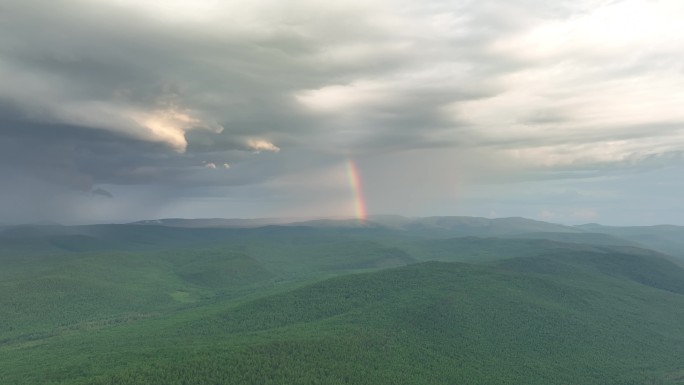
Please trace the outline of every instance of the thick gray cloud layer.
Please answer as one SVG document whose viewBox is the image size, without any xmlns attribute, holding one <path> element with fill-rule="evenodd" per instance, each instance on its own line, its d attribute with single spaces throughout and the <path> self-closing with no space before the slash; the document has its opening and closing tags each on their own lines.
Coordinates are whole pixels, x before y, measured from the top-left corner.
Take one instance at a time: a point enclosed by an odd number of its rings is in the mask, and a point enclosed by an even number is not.
<svg viewBox="0 0 684 385">
<path fill-rule="evenodd" d="M 633 192 L 651 176 L 673 177 L 681 170 L 684 147 L 684 58 L 684 6 L 678 0 L 486 1 L 452 0 L 412 1 L 356 0 L 334 3 L 309 0 L 236 2 L 175 0 L 141 2 L 128 0 L 78 1 L 13 0 L 0 2 L 0 176 L 7 187 L 0 192 L 0 205 L 5 221 L 57 220 L 68 221 L 112 221 L 161 216 L 202 216 L 351 215 L 355 211 L 344 162 L 353 158 L 360 167 L 369 211 L 411 214 L 523 215 L 565 221 L 639 222 L 676 221 L 669 213 L 682 209 L 673 198 L 684 192 L 681 185 L 670 185 L 658 204 L 645 204 L 649 196 Z M 634 214 L 618 215 L 617 204 L 629 205 Z"/>
</svg>

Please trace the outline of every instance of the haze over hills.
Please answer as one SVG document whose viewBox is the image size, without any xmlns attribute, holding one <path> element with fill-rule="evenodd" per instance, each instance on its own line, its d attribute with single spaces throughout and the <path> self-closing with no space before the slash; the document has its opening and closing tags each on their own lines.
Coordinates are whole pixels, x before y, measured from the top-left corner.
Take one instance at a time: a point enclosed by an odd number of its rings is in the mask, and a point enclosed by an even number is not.
<svg viewBox="0 0 684 385">
<path fill-rule="evenodd" d="M 357 219 L 318 219 L 302 221 L 298 218 L 250 219 L 166 219 L 144 221 L 127 224 L 65 226 L 57 225 L 28 225 L 8 227 L 0 230 L 0 253 L 22 253 L 76 251 L 117 250 L 156 250 L 166 248 L 217 245 L 242 237 L 258 237 L 266 234 L 285 236 L 291 233 L 366 235 L 380 236 L 392 238 L 417 237 L 439 238 L 486 237 L 533 239 L 544 239 L 568 243 L 640 247 L 653 249 L 680 258 L 684 258 L 684 227 L 667 225 L 634 227 L 612 227 L 596 225 L 568 226 L 522 218 L 437 217 L 414 218 L 387 216 L 372 216 L 362 222 Z"/>
<path fill-rule="evenodd" d="M 630 226 L 626 227 L 608 226 L 604 226 L 596 224 L 586 224 L 577 227 L 587 231 L 607 234 L 631 240 L 652 249 L 684 258 L 684 226 L 667 225 L 645 226 Z"/>
<path fill-rule="evenodd" d="M 235 227 L 239 228 L 254 227 L 283 224 L 288 224 L 301 221 L 307 221 L 312 219 L 292 218 L 258 218 L 252 219 L 230 218 L 207 218 L 195 219 L 173 218 L 164 218 L 162 219 L 137 221 L 129 224 L 138 225 L 167 226 L 174 227 L 197 228 L 222 227 Z"/>
<path fill-rule="evenodd" d="M 684 384 L 684 368 L 678 358 L 684 355 L 684 273 L 681 255 L 647 245 L 662 239 L 676 252 L 678 226 L 619 228 L 596 225 L 566 226 L 521 218 L 427 217 L 376 216 L 362 222 L 356 219 L 276 220 L 281 223 L 258 226 L 272 220 L 174 219 L 123 224 L 74 226 L 46 225 L 13 226 L 0 231 L 0 309 L 0 382 L 11 385 L 42 383 L 55 385 L 116 384 L 299 384 L 303 383 L 378 384 L 677 384 Z"/>
<path fill-rule="evenodd" d="M 407 217 L 396 215 L 371 215 L 362 221 L 352 217 L 346 218 L 312 218 L 308 219 L 296 218 L 268 218 L 246 219 L 233 218 L 227 219 L 220 218 L 198 219 L 169 218 L 163 219 L 138 221 L 130 224 L 143 225 L 155 225 L 192 228 L 199 227 L 253 227 L 271 225 L 283 225 L 287 224 L 302 226 L 325 227 L 360 226 L 385 226 L 391 228 L 418 231 L 442 230 L 459 231 L 463 236 L 474 235 L 469 232 L 485 235 L 487 231 L 499 235 L 509 232 L 517 233 L 522 232 L 548 231 L 563 232 L 582 232 L 571 226 L 566 226 L 523 218 L 488 218 L 457 216 L 423 217 Z"/>
</svg>

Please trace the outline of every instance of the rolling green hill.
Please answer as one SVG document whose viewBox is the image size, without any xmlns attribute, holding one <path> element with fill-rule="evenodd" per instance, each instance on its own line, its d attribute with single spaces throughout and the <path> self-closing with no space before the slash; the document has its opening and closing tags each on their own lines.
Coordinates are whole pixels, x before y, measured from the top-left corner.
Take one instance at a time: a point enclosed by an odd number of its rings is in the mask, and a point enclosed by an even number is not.
<svg viewBox="0 0 684 385">
<path fill-rule="evenodd" d="M 339 383 L 362 384 L 480 384 L 499 383 L 522 384 L 625 384 L 678 383 L 684 367 L 678 357 L 684 356 L 684 271 L 675 265 L 656 256 L 582 252 L 501 260 L 492 265 L 430 262 L 370 273 L 343 276 L 253 299 L 218 301 L 121 323 L 81 329 L 42 339 L 5 341 L 0 348 L 0 377 L 3 383 L 102 384 L 260 384 Z M 211 285 L 216 277 L 209 276 L 204 284 Z"/>
<path fill-rule="evenodd" d="M 510 258 L 575 252 L 644 254 L 658 256 L 655 252 L 622 246 L 589 245 L 537 239 L 464 238 L 436 239 L 416 237 L 400 237 L 382 230 L 361 232 L 356 229 L 322 229 L 306 227 L 269 227 L 253 229 L 191 229 L 150 226 L 98 226 L 87 228 L 91 235 L 59 235 L 74 240 L 68 249 L 62 248 L 60 252 L 23 254 L 18 252 L 0 257 L 3 268 L 0 272 L 0 305 L 7 309 L 1 322 L 6 328 L 5 338 L 31 338 L 55 334 L 55 329 L 81 328 L 94 322 L 105 323 L 151 316 L 190 305 L 246 295 L 274 285 L 301 282 L 354 272 L 404 266 L 423 261 L 484 263 Z M 73 231 L 72 228 L 43 228 L 23 235 L 32 240 L 54 241 L 57 232 Z M 91 237 L 101 240 L 100 247 L 88 252 L 87 246 L 92 244 Z"/>
<path fill-rule="evenodd" d="M 0 237 L 0 311 L 0 383 L 11 385 L 40 383 L 56 385 L 115 384 L 574 384 L 684 384 L 684 284 L 684 270 L 665 255 L 613 236 L 583 232 L 530 232 L 530 223 L 524 222 L 520 233 L 507 229 L 506 238 L 433 236 L 385 226 L 269 226 L 258 228 L 186 228 L 149 225 L 33 226 L 6 229 Z"/>
</svg>

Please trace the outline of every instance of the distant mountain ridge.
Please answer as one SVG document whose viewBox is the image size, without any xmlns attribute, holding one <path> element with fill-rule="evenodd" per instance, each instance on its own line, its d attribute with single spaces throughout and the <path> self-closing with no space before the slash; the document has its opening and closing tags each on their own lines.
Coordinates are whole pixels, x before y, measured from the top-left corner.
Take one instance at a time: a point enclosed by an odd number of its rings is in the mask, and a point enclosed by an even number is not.
<svg viewBox="0 0 684 385">
<path fill-rule="evenodd" d="M 625 227 L 611 226 L 605 226 L 598 224 L 584 224 L 576 227 L 586 231 L 607 234 L 617 237 L 630 240 L 649 248 L 684 259 L 684 226 L 668 225 L 640 226 L 629 226 Z"/>
<path fill-rule="evenodd" d="M 537 232 L 556 232 L 579 233 L 584 231 L 574 227 L 529 219 L 520 217 L 498 218 L 490 218 L 459 216 L 432 216 L 434 217 L 413 218 L 409 218 L 402 224 L 398 224 L 396 218 L 393 218 L 388 221 L 385 217 L 371 218 L 369 219 L 388 226 L 395 226 L 402 229 L 421 232 L 442 231 L 454 232 L 461 236 L 482 236 L 514 234 Z"/>
<path fill-rule="evenodd" d="M 126 224 L 114 224 L 67 226 L 52 224 L 25 225 L 0 228 L 0 254 L 13 253 L 43 253 L 108 250 L 143 250 L 177 247 L 194 247 L 217 244 L 234 237 L 263 235 L 298 236 L 306 233 L 341 232 L 360 236 L 373 234 L 394 237 L 459 238 L 463 237 L 537 239 L 544 239 L 566 243 L 649 248 L 684 260 L 684 227 L 669 225 L 626 227 L 604 226 L 597 224 L 570 226 L 517 217 L 503 218 L 489 218 L 458 216 L 406 217 L 395 215 L 376 215 L 363 220 L 352 218 L 319 218 L 313 219 L 293 218 L 259 218 L 255 219 L 223 218 L 194 219 L 172 218 L 140 221 Z"/>
<path fill-rule="evenodd" d="M 287 224 L 303 220 L 294 218 L 256 218 L 252 219 L 234 218 L 200 218 L 196 219 L 174 218 L 162 218 L 164 219 L 145 220 L 133 222 L 127 224 L 134 225 L 149 225 L 158 226 L 181 227 L 192 228 L 215 227 L 258 227 L 271 225 Z"/>
</svg>

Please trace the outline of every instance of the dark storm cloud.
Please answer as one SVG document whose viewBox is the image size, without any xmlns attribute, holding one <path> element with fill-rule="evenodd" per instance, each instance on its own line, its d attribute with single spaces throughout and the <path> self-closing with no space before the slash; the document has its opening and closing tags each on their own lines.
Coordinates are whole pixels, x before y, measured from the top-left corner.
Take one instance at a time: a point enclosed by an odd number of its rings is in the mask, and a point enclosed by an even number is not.
<svg viewBox="0 0 684 385">
<path fill-rule="evenodd" d="M 152 109 L 171 95 L 176 97 L 175 102 L 193 112 L 200 121 L 216 122 L 226 128 L 225 135 L 246 136 L 276 134 L 289 135 L 310 131 L 317 123 L 299 115 L 290 94 L 297 91 L 351 82 L 360 77 L 377 76 L 421 66 L 422 58 L 414 53 L 414 44 L 425 44 L 419 48 L 441 62 L 467 62 L 475 56 L 484 56 L 482 32 L 470 33 L 446 43 L 431 36 L 394 37 L 393 18 L 387 26 L 375 21 L 377 9 L 352 6 L 341 20 L 333 13 L 344 11 L 344 7 L 332 8 L 322 20 L 307 20 L 290 10 L 275 8 L 283 15 L 254 21 L 255 27 L 231 28 L 229 19 L 222 25 L 212 21 L 205 26 L 153 17 L 140 10 L 110 3 L 66 2 L 58 8 L 46 6 L 40 2 L 18 2 L 6 8 L 3 14 L 3 73 L 16 75 L 11 92 L 1 96 L 12 101 L 30 117 L 40 120 L 54 121 L 124 131 L 130 135 L 145 129 L 140 127 L 124 127 L 131 121 L 101 122 L 115 115 L 125 115 L 131 110 Z M 463 92 L 482 94 L 482 83 L 477 86 L 463 84 L 457 89 L 438 88 L 424 91 L 425 84 L 407 84 L 406 90 L 398 90 L 402 101 L 386 107 L 389 113 L 378 111 L 378 115 L 390 115 L 394 111 L 403 110 L 403 115 L 386 122 L 386 126 L 412 125 L 434 119 L 429 108 L 419 106 L 430 101 L 433 107 L 462 98 Z M 138 132 L 147 139 L 165 140 L 152 133 Z M 457 45 L 458 57 L 444 48 L 450 44 Z M 490 67 L 485 61 L 480 61 L 478 72 Z M 406 113 L 406 107 L 416 109 L 415 117 Z M 301 3 L 302 10 L 313 5 Z M 44 28 L 36 29 L 33 24 L 40 24 Z M 421 124 L 426 130 L 431 124 Z"/>
<path fill-rule="evenodd" d="M 199 29 L 160 21 L 111 4 L 68 2 L 57 9 L 30 3 L 14 3 L 3 15 L 3 31 L 1 73 L 10 80 L 5 92 L 0 92 L 0 99 L 13 104 L 28 120 L 77 125 L 119 132 L 141 139 L 166 143 L 175 148 L 184 149 L 184 133 L 196 127 L 205 127 L 217 132 L 220 125 L 230 127 L 226 135 L 235 134 L 230 148 L 240 141 L 245 149 L 243 137 L 267 133 L 275 119 L 261 123 L 253 118 L 261 111 L 268 111 L 272 117 L 281 107 L 282 93 L 292 89 L 290 83 L 298 77 L 287 56 L 267 47 L 272 42 L 251 41 Z M 166 121 L 161 129 L 155 121 L 159 117 L 159 111 Z M 44 28 L 34 29 L 33 23 L 41 24 Z"/>
<path fill-rule="evenodd" d="M 3 163 L 24 171 L 28 174 L 62 185 L 88 192 L 94 183 L 105 183 L 109 182 L 128 183 L 140 182 L 134 176 L 126 177 L 126 170 L 134 170 L 142 165 L 159 165 L 161 159 L 165 158 L 167 150 L 158 144 L 133 140 L 108 131 L 55 124 L 21 122 L 10 120 L 3 120 L 0 124 L 0 158 Z"/>
<path fill-rule="evenodd" d="M 24 182 L 29 178 L 81 192 L 112 191 L 116 201 L 157 196 L 159 208 L 166 201 L 227 193 L 234 187 L 251 196 L 290 196 L 298 183 L 307 183 L 313 191 L 329 191 L 316 183 L 335 185 L 334 178 L 300 177 L 289 179 L 289 175 L 322 175 L 349 158 L 358 158 L 370 171 L 388 163 L 404 171 L 399 188 L 409 190 L 419 181 L 426 200 L 435 198 L 453 176 L 433 173 L 427 181 L 416 164 L 457 164 L 452 169 L 439 167 L 442 174 L 453 172 L 465 180 L 513 180 L 517 178 L 562 179 L 574 173 L 604 174 L 613 168 L 634 169 L 657 158 L 664 168 L 672 160 L 665 155 L 684 150 L 680 60 L 682 8 L 674 2 L 582 0 L 553 2 L 533 0 L 478 2 L 466 0 L 405 1 L 355 0 L 340 3 L 299 0 L 286 3 L 264 0 L 244 3 L 182 0 L 138 2 L 125 0 L 51 2 L 30 0 L 2 2 L 0 11 L 0 178 Z M 629 17 L 640 17 L 641 33 L 631 32 Z M 370 182 L 371 195 L 382 196 L 388 188 Z M 118 193 L 114 187 L 131 189 Z"/>
<path fill-rule="evenodd" d="M 246 36 L 160 21 L 115 5 L 68 2 L 57 8 L 30 1 L 3 6 L 0 72 L 10 83 L 0 95 L 0 105 L 2 109 L 3 161 L 46 180 L 86 191 L 95 183 L 133 184 L 166 183 L 196 179 L 184 174 L 208 159 L 198 159 L 193 155 L 205 153 L 211 162 L 232 163 L 246 156 L 238 150 L 250 150 L 246 143 L 250 137 L 267 136 L 296 149 L 309 146 L 338 148 L 346 143 L 301 143 L 301 136 L 310 136 L 321 124 L 302 114 L 289 95 L 296 91 L 327 84 L 329 80 L 350 81 L 358 70 L 386 70 L 391 55 L 363 66 L 351 62 L 351 68 L 329 69 L 325 66 L 326 36 L 313 36 L 282 25 L 266 35 Z M 147 132 L 124 115 L 130 112 L 181 105 L 185 108 L 227 128 L 222 135 L 181 129 L 181 134 L 190 140 L 188 154 L 178 155 L 158 144 L 180 145 L 154 132 Z M 419 109 L 406 94 L 402 105 L 387 106 L 387 111 L 378 113 L 379 119 L 366 124 L 382 123 L 382 131 L 401 131 L 401 125 L 411 129 L 416 123 L 428 128 L 434 119 L 428 112 L 407 114 L 407 106 Z M 258 168 L 253 175 L 218 179 L 210 183 L 244 183 L 273 175 Z M 428 92 L 418 96 L 426 106 L 435 97 Z M 407 133 L 406 142 L 416 142 L 421 136 L 416 133 Z M 403 135 L 388 134 L 392 141 L 398 141 Z M 386 31 L 375 31 L 382 40 Z M 406 143 L 397 143 L 397 148 L 406 147 Z M 322 54 L 320 61 L 311 58 Z M 402 54 L 408 61 L 412 55 Z"/>
<path fill-rule="evenodd" d="M 263 170 L 265 164 L 252 153 L 241 150 L 234 153 L 224 151 L 197 155 L 190 153 L 179 154 L 158 143 L 135 140 L 109 131 L 69 126 L 19 122 L 4 120 L 0 125 L 0 162 L 29 176 L 82 191 L 89 191 L 97 184 L 133 185 L 140 184 L 158 184 L 180 189 L 184 185 L 249 184 L 273 176 L 274 171 Z M 228 162 L 226 158 L 241 161 L 243 166 L 222 175 L 212 174 L 204 170 L 204 163 L 211 162 L 221 165 Z"/>
</svg>

